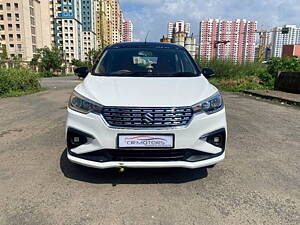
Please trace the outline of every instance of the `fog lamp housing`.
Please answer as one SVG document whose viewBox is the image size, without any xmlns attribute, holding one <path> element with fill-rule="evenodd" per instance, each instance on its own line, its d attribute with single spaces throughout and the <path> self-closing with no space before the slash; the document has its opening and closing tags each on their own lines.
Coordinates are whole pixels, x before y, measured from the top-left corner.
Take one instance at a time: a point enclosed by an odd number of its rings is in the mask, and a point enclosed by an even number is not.
<svg viewBox="0 0 300 225">
<path fill-rule="evenodd" d="M 223 149 L 224 151 L 225 147 L 226 137 L 226 132 L 224 128 L 217 130 L 201 137 L 200 139 L 205 141 L 215 146 Z"/>
<path fill-rule="evenodd" d="M 72 128 L 69 128 L 67 132 L 67 145 L 68 149 L 72 149 L 80 146 L 81 145 L 86 144 L 88 142 L 88 138 L 94 138 L 90 135 Z"/>
</svg>

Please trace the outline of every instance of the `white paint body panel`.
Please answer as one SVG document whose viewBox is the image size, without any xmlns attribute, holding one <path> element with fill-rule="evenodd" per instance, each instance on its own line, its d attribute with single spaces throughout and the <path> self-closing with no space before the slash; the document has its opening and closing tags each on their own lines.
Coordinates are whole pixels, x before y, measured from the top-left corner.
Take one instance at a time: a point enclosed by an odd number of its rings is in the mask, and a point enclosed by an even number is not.
<svg viewBox="0 0 300 225">
<path fill-rule="evenodd" d="M 84 82 L 78 85 L 75 90 L 81 95 L 105 106 L 157 107 L 166 107 L 191 106 L 215 94 L 218 90 L 206 80 L 203 76 L 197 77 L 160 78 L 142 77 L 100 77 L 88 75 Z M 66 129 L 70 127 L 91 135 L 96 139 L 89 139 L 87 143 L 71 150 L 73 153 L 82 154 L 105 149 L 117 149 L 117 144 L 116 140 L 118 134 L 151 134 L 155 135 L 164 134 L 174 134 L 175 140 L 175 149 L 190 149 L 215 154 L 222 152 L 222 149 L 214 146 L 199 138 L 204 135 L 225 127 L 227 133 L 225 108 L 220 111 L 210 115 L 202 113 L 194 115 L 189 125 L 185 127 L 152 129 L 117 128 L 113 128 L 108 125 L 102 116 L 92 113 L 84 114 L 68 109 Z M 77 158 L 68 154 L 68 157 L 72 162 L 87 166 L 96 168 L 125 167 L 177 167 L 194 168 L 208 166 L 216 163 L 224 159 L 225 153 L 212 159 L 196 162 L 174 161 L 162 162 L 109 162 L 101 163 Z"/>
<path fill-rule="evenodd" d="M 209 97 L 218 91 L 217 89 L 206 80 L 204 76 L 194 77 L 176 77 L 172 78 L 168 77 L 109 77 L 88 75 L 82 84 L 78 85 L 75 90 L 82 95 L 89 98 L 94 101 L 106 106 L 156 107 L 164 107 L 191 106 Z"/>
</svg>

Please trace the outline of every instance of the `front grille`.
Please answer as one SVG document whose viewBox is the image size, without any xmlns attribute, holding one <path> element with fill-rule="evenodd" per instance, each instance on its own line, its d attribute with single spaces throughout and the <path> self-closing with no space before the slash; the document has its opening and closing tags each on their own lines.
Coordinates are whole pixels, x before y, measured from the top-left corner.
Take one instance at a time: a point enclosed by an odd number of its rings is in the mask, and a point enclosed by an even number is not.
<svg viewBox="0 0 300 225">
<path fill-rule="evenodd" d="M 166 127 L 183 126 L 188 124 L 191 119 L 193 115 L 192 108 L 190 107 L 163 108 L 147 108 L 125 107 L 104 107 L 103 111 L 103 115 L 107 123 L 112 126 L 123 127 Z"/>
</svg>

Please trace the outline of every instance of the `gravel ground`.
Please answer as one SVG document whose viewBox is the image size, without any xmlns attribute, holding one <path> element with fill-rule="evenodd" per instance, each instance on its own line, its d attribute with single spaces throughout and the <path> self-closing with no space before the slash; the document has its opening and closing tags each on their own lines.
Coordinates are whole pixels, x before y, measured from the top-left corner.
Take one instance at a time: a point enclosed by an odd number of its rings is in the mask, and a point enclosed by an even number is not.
<svg viewBox="0 0 300 225">
<path fill-rule="evenodd" d="M 229 129 L 228 145 L 226 160 L 212 168 L 205 168 L 193 170 L 179 169 L 130 169 L 121 174 L 114 170 L 98 170 L 75 166 L 66 159 L 64 133 L 67 101 L 72 89 L 79 82 L 74 77 L 43 79 L 42 84 L 50 89 L 46 91 L 24 97 L 0 99 L 0 225 L 49 225 L 56 224 L 129 225 L 159 225 L 202 224 L 206 225 L 231 224 L 300 224 L 300 108 L 286 106 L 237 94 L 223 93 L 227 109 Z"/>
</svg>

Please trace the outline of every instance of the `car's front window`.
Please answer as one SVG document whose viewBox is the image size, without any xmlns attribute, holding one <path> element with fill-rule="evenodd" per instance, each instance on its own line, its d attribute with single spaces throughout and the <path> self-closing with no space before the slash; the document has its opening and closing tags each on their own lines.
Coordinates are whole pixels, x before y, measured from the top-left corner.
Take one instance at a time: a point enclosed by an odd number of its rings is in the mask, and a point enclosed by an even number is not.
<svg viewBox="0 0 300 225">
<path fill-rule="evenodd" d="M 155 48 L 122 48 L 120 49 L 107 49 L 102 56 L 95 67 L 93 71 L 93 75 L 106 76 L 153 76 L 157 77 L 172 76 L 176 77 L 195 76 L 199 75 L 198 71 L 195 65 L 187 54 L 184 50 L 173 49 Z"/>
</svg>

